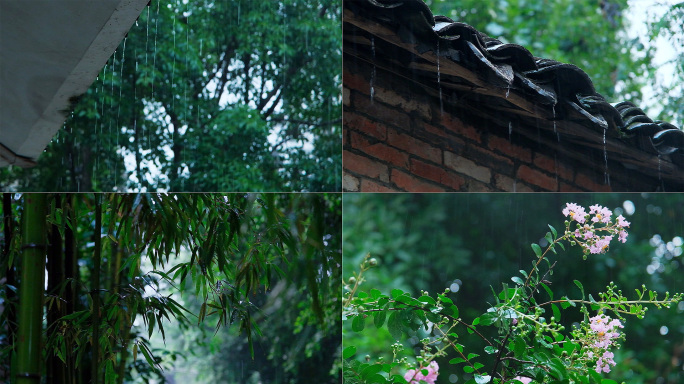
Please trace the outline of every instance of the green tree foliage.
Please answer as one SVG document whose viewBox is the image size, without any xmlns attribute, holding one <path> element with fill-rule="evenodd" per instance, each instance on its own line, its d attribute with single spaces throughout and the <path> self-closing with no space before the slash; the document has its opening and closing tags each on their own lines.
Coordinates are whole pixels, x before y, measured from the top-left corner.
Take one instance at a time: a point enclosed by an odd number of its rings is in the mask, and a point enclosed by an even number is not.
<svg viewBox="0 0 684 384">
<path fill-rule="evenodd" d="M 628 295 L 645 284 L 651 289 L 661 292 L 681 290 L 681 265 L 684 205 L 678 195 L 605 194 L 499 195 L 493 194 L 425 195 L 356 195 L 344 196 L 343 228 L 344 276 L 349 278 L 362 262 L 369 251 L 379 264 L 365 274 L 365 288 L 378 288 L 384 295 L 397 288 L 417 298 L 424 290 L 433 297 L 448 288 L 453 292 L 448 296 L 458 306 L 461 318 L 471 320 L 480 316 L 495 300 L 491 287 L 498 293 L 502 282 L 511 282 L 510 277 L 520 269 L 531 270 L 530 243 L 535 242 L 546 248 L 539 226 L 548 223 L 561 228 L 564 219 L 560 212 L 567 201 L 586 206 L 597 203 L 612 209 L 632 222 L 626 244 L 613 244 L 606 255 L 590 255 L 588 261 L 581 261 L 581 252 L 576 246 L 563 252 L 551 278 L 555 297 L 576 296 L 575 279 L 582 280 L 586 293 L 606 292 L 606 283 L 613 281 Z M 643 320 L 629 321 L 623 346 L 615 352 L 617 364 L 610 373 L 630 383 L 680 382 L 682 330 L 673 325 L 684 310 L 684 304 L 669 310 L 649 312 Z M 353 332 L 351 322 L 344 322 L 344 344 L 358 346 L 357 357 L 363 361 L 366 354 L 390 362 L 393 354 L 387 352 L 396 339 L 385 329 L 372 330 L 370 337 Z M 399 356 L 417 356 L 420 350 L 420 334 L 410 336 Z M 440 376 L 446 380 L 450 374 L 463 375 L 462 371 L 440 362 Z M 563 324 L 569 330 L 581 315 L 563 314 Z M 470 338 L 473 349 L 483 350 L 486 344 Z M 365 327 L 374 327 L 369 319 Z"/>
<path fill-rule="evenodd" d="M 341 203 L 339 195 L 220 195 L 216 194 L 140 195 L 50 195 L 47 221 L 50 243 L 47 250 L 48 289 L 43 302 L 47 311 L 43 355 L 49 382 L 78 383 L 92 382 L 115 383 L 137 380 L 163 379 L 162 368 L 171 369 L 180 353 L 153 347 L 149 339 L 156 333 L 165 339 L 179 330 L 210 324 L 220 339 L 230 333 L 232 342 L 243 346 L 232 353 L 235 360 L 262 359 L 271 365 L 262 368 L 264 373 L 281 363 L 281 355 L 264 355 L 261 350 L 254 350 L 255 343 L 267 343 L 261 338 L 280 335 L 267 341 L 275 348 L 294 348 L 292 363 L 278 371 L 291 382 L 301 382 L 300 375 L 322 382 L 333 382 L 342 373 L 332 358 L 340 348 L 339 323 L 340 306 L 335 287 L 340 285 L 341 253 L 340 249 Z M 26 208 L 25 195 L 9 199 L 5 196 L 3 207 L 3 264 L 0 295 L 2 325 L 1 368 L 2 377 L 8 380 L 15 350 L 16 277 L 20 258 L 22 235 L 16 228 L 18 215 Z M 288 310 L 272 309 L 272 316 L 263 316 L 268 300 L 281 300 Z M 216 361 L 216 370 L 233 368 L 231 364 Z M 188 305 L 180 295 L 195 297 L 196 305 Z M 179 253 L 188 254 L 187 260 L 176 258 Z M 315 371 L 305 370 L 310 365 L 318 366 Z M 331 348 L 323 354 L 318 353 L 322 347 Z M 316 339 L 328 341 L 319 346 Z"/>
<path fill-rule="evenodd" d="M 668 85 L 660 83 L 656 85 L 657 96 L 655 100 L 661 100 L 660 104 L 663 108 L 660 118 L 666 121 L 684 121 L 684 76 L 684 35 L 684 2 L 680 2 L 671 6 L 662 18 L 652 18 L 649 27 L 650 31 L 649 40 L 651 42 L 655 41 L 658 37 L 663 37 L 670 41 L 671 45 L 667 48 L 673 51 L 674 57 L 669 64 L 673 65 L 674 72 L 671 80 Z M 684 127 L 684 123 L 680 123 L 680 127 Z"/>
<path fill-rule="evenodd" d="M 87 92 L 75 106 L 63 128 L 40 158 L 38 166 L 30 170 L 4 169 L 0 175 L 4 189 L 62 191 L 162 190 L 203 191 L 334 191 L 340 188 L 341 163 L 340 68 L 341 52 L 340 3 L 332 0 L 303 1 L 287 0 L 252 1 L 236 0 L 167 1 L 152 0 Z M 125 158 L 130 163 L 126 172 Z"/>
<path fill-rule="evenodd" d="M 492 2 L 483 2 L 475 0 L 463 0 L 456 3 L 442 0 L 427 0 L 426 2 L 436 15 L 444 15 L 458 21 L 467 23 L 490 36 L 509 43 L 521 44 L 535 56 L 575 64 L 590 76 L 598 92 L 612 102 L 642 99 L 641 87 L 650 80 L 647 78 L 652 52 L 637 39 L 632 41 L 626 37 L 626 23 L 624 13 L 634 11 L 627 8 L 627 0 L 598 1 L 594 0 L 571 0 L 549 1 L 529 0 L 519 1 L 499 0 Z"/>
</svg>

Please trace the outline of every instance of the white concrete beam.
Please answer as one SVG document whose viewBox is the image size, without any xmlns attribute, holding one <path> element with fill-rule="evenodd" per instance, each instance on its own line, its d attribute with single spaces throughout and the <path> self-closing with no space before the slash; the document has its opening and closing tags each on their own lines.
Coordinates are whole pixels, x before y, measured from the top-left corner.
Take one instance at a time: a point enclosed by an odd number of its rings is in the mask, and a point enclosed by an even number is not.
<svg viewBox="0 0 684 384">
<path fill-rule="evenodd" d="M 101 69 L 115 50 L 147 4 L 149 0 L 0 0 L 0 167 L 12 164 L 24 167 L 35 165 L 35 161 L 62 126 L 65 119 L 63 111 L 68 108 L 70 98 L 84 93 L 94 81 Z"/>
</svg>

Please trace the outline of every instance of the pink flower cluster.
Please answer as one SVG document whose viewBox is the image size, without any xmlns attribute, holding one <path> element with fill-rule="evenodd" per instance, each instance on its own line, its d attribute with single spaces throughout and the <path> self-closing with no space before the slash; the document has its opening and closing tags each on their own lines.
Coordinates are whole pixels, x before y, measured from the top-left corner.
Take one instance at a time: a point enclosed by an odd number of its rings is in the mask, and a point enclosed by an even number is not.
<svg viewBox="0 0 684 384">
<path fill-rule="evenodd" d="M 412 369 L 407 371 L 404 376 L 404 379 L 410 384 L 419 384 L 422 382 L 429 384 L 435 384 L 438 374 L 439 367 L 437 362 L 433 361 L 426 367 L 420 367 L 416 370 Z M 428 374 L 423 376 L 422 370 L 427 370 Z"/>
<path fill-rule="evenodd" d="M 586 212 L 585 208 L 574 203 L 566 203 L 566 207 L 561 211 L 565 216 L 578 223 L 577 229 L 571 233 L 573 240 L 578 242 L 583 248 L 585 253 L 598 254 L 605 253 L 608 249 L 610 243 L 616 234 L 619 240 L 625 244 L 628 234 L 625 228 L 629 227 L 630 223 L 620 214 L 616 219 L 614 225 L 611 220 L 612 215 L 612 211 L 598 204 L 590 206 L 589 214 Z M 596 232 L 603 231 L 609 234 L 602 236 Z M 602 224 L 605 226 L 596 226 Z"/>
<path fill-rule="evenodd" d="M 614 344 L 616 339 L 620 336 L 617 328 L 623 328 L 622 323 L 617 319 L 612 319 L 604 314 L 600 314 L 589 319 L 590 321 L 590 329 L 596 336 L 596 340 L 589 346 L 601 352 L 598 356 L 597 364 L 595 369 L 597 373 L 606 372 L 610 372 L 610 366 L 615 366 L 616 364 L 614 360 L 613 361 L 614 354 L 607 349 Z M 587 357 L 592 358 L 594 357 L 594 352 L 589 352 Z"/>
</svg>

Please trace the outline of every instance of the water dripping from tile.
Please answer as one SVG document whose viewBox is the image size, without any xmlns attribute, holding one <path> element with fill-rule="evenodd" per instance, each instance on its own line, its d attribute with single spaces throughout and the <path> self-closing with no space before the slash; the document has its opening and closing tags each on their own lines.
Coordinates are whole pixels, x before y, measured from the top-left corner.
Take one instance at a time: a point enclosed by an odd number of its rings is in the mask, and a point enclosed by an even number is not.
<svg viewBox="0 0 684 384">
<path fill-rule="evenodd" d="M 662 182 L 661 163 L 661 156 L 659 153 L 657 157 L 658 159 L 658 179 L 659 183 L 658 184 L 659 188 L 661 188 L 663 183 Z M 663 188 L 662 188 L 661 191 L 665 189 Z"/>
<path fill-rule="evenodd" d="M 508 129 L 509 137 L 509 142 L 513 141 L 512 140 L 512 136 L 513 126 L 512 121 L 509 121 Z"/>
<path fill-rule="evenodd" d="M 371 37 L 371 47 L 372 53 L 373 67 L 371 75 L 370 84 L 370 95 L 371 103 L 373 103 L 375 90 L 374 89 L 374 85 L 376 73 L 376 63 L 375 65 L 376 57 L 376 51 L 375 46 L 374 37 Z"/>
<path fill-rule="evenodd" d="M 442 116 L 444 114 L 443 105 L 442 91 L 441 84 L 441 80 L 440 59 L 440 55 L 439 38 L 437 41 L 437 56 L 436 60 L 437 64 L 437 75 L 439 94 L 440 106 L 440 110 Z"/>
<path fill-rule="evenodd" d="M 605 171 L 604 169 L 605 184 L 609 186 L 610 186 L 610 178 L 608 170 L 607 150 L 606 137 L 607 128 L 605 128 L 603 134 L 604 157 Z"/>
<path fill-rule="evenodd" d="M 505 96 L 506 99 L 508 99 L 510 92 L 511 88 L 510 85 L 508 85 L 507 90 Z"/>
<path fill-rule="evenodd" d="M 557 137 L 557 141 L 560 142 L 560 138 L 559 134 L 557 130 L 556 113 L 555 108 L 556 104 L 554 103 L 552 107 L 553 119 L 553 125 L 554 133 L 555 133 Z"/>
</svg>

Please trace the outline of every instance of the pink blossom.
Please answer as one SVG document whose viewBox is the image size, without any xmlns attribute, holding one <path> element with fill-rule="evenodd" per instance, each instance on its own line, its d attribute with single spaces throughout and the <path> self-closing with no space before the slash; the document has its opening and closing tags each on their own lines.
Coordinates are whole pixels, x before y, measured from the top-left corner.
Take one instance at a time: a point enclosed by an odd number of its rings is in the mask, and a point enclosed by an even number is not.
<svg viewBox="0 0 684 384">
<path fill-rule="evenodd" d="M 618 233 L 618 240 L 622 242 L 623 243 L 625 243 L 627 238 L 628 234 L 626 231 L 622 230 Z"/>
<path fill-rule="evenodd" d="M 532 382 L 532 379 L 530 378 L 520 376 L 516 376 L 513 380 L 517 380 L 524 384 L 528 384 Z"/>
<path fill-rule="evenodd" d="M 590 206 L 590 214 L 594 214 L 596 215 L 592 218 L 592 222 L 599 222 L 607 224 L 611 221 L 612 212 L 607 208 L 603 207 L 597 204 Z"/>
<path fill-rule="evenodd" d="M 584 224 L 585 220 L 586 213 L 584 208 L 574 203 L 566 203 L 566 207 L 562 211 L 563 215 L 567 217 L 569 216 L 571 220 L 576 220 L 579 224 Z"/>
<path fill-rule="evenodd" d="M 626 221 L 624 217 L 621 215 L 620 214 L 617 218 L 617 225 L 620 229 L 621 228 L 629 227 L 630 223 L 631 222 Z"/>
<path fill-rule="evenodd" d="M 591 254 L 600 254 L 605 252 L 608 248 L 609 244 L 613 237 L 614 236 L 605 236 L 596 241 L 588 247 Z"/>
<path fill-rule="evenodd" d="M 614 354 L 611 352 L 608 351 L 604 352 L 602 356 L 598 359 L 596 368 L 595 369 L 597 373 L 606 372 L 610 372 L 610 365 L 615 366 L 616 364 L 617 363 L 613 360 Z"/>
<path fill-rule="evenodd" d="M 596 339 L 590 347 L 606 350 L 599 358 L 597 366 L 597 372 L 601 372 L 600 368 L 607 372 L 605 369 L 609 369 L 608 364 L 616 365 L 612 360 L 613 354 L 607 350 L 610 346 L 614 344 L 614 340 L 621 336 L 617 329 L 624 327 L 619 319 L 612 319 L 604 314 L 599 314 L 589 319 L 590 321 L 590 328 L 596 335 Z M 593 357 L 593 351 L 588 354 L 589 359 Z"/>
<path fill-rule="evenodd" d="M 435 384 L 438 374 L 439 367 L 437 362 L 433 361 L 426 367 L 420 367 L 416 370 L 412 369 L 407 371 L 404 376 L 404 379 L 410 384 L 420 384 L 422 380 L 428 384 Z M 422 370 L 427 370 L 428 374 L 423 376 Z"/>
</svg>

